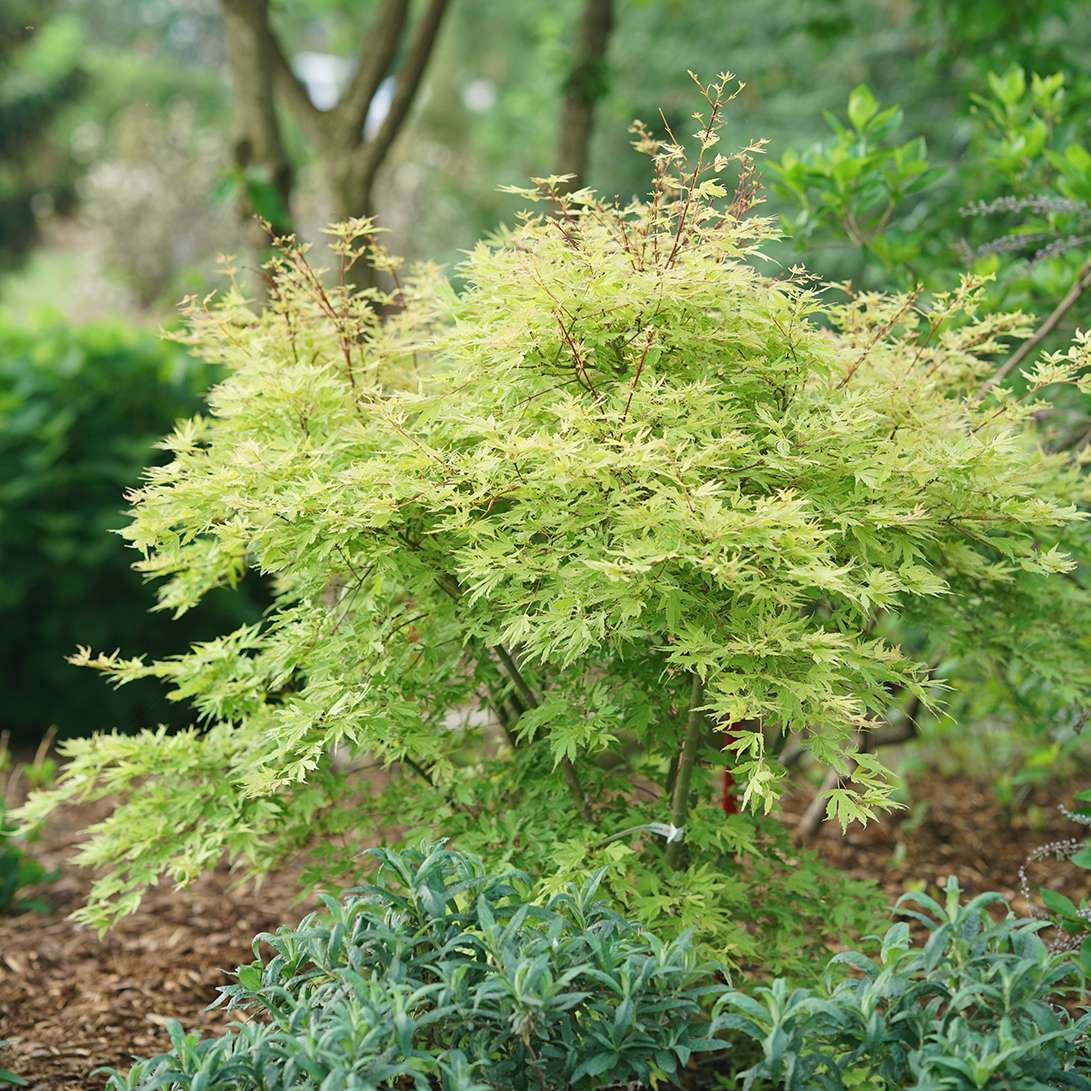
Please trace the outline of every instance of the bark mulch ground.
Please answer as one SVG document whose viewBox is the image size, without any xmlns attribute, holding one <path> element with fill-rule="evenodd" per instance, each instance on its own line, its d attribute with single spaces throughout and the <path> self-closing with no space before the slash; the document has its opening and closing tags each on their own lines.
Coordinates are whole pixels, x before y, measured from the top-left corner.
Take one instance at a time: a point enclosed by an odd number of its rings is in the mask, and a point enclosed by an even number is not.
<svg viewBox="0 0 1091 1091">
<path fill-rule="evenodd" d="M 228 969 L 249 960 L 252 935 L 298 919 L 307 907 L 295 900 L 291 876 L 278 877 L 257 891 L 236 888 L 226 870 L 215 872 L 185 891 L 157 890 L 148 895 L 140 910 L 103 939 L 67 919 L 85 896 L 90 879 L 66 861 L 80 829 L 100 815 L 90 808 L 75 808 L 53 819 L 34 852 L 47 866 L 61 868 L 61 877 L 38 893 L 49 902 L 49 912 L 0 917 L 0 1039 L 8 1039 L 0 1065 L 22 1075 L 33 1089 L 101 1089 L 105 1078 L 92 1072 L 102 1066 L 126 1067 L 133 1056 L 155 1054 L 168 1046 L 166 1021 L 177 1018 L 189 1030 L 212 1033 L 229 1022 L 220 1009 L 206 1011 Z M 984 787 L 961 780 L 927 778 L 913 785 L 914 807 L 907 813 L 844 836 L 827 823 L 814 841 L 819 854 L 856 876 L 877 878 L 893 897 L 911 885 L 932 889 L 953 872 L 968 892 L 996 889 L 1018 900 L 1018 869 L 1029 852 L 1044 842 L 1083 834 L 1055 810 L 1055 802 L 1072 794 L 1053 786 L 1009 816 Z M 1073 897 L 1087 894 L 1087 873 L 1053 861 L 1035 865 L 1031 883 L 1058 885 Z M 787 816 L 802 810 L 803 800 Z"/>
<path fill-rule="evenodd" d="M 1086 783 L 1067 785 L 1043 783 L 1018 805 L 1007 810 L 998 803 L 989 786 L 961 778 L 932 776 L 912 782 L 910 809 L 864 827 L 852 826 L 843 836 L 836 823 L 824 822 L 811 844 L 823 858 L 858 878 L 876 879 L 893 899 L 910 888 L 927 889 L 933 895 L 946 884 L 947 877 L 954 873 L 964 891 L 971 895 L 990 890 L 1004 894 L 1020 913 L 1029 911 L 1020 893 L 1018 871 L 1032 851 L 1045 843 L 1082 837 L 1091 831 L 1071 821 L 1057 810 L 1058 803 L 1070 803 L 1075 792 L 1087 787 Z M 1028 878 L 1032 893 L 1045 884 L 1062 890 L 1074 900 L 1091 895 L 1091 873 L 1049 858 L 1028 866 Z M 786 820 L 791 823 L 804 801 L 788 800 Z"/>
<path fill-rule="evenodd" d="M 33 853 L 49 868 L 61 868 L 59 879 L 35 892 L 49 903 L 50 911 L 0 917 L 0 1037 L 10 1043 L 0 1054 L 0 1065 L 24 1077 L 35 1090 L 102 1088 L 105 1076 L 92 1074 L 100 1065 L 127 1068 L 133 1056 L 159 1053 L 169 1046 L 166 1022 L 176 1018 L 189 1030 L 212 1032 L 230 1022 L 220 1009 L 204 1011 L 217 996 L 216 987 L 227 982 L 224 970 L 251 960 L 250 944 L 255 934 L 301 917 L 307 908 L 294 900 L 294 887 L 287 876 L 266 883 L 258 891 L 238 887 L 225 868 L 214 872 L 185 890 L 158 889 L 147 895 L 140 909 L 101 940 L 92 931 L 76 926 L 67 916 L 85 900 L 90 877 L 66 862 L 81 827 L 100 815 L 88 808 L 76 808 L 53 819 Z"/>
</svg>

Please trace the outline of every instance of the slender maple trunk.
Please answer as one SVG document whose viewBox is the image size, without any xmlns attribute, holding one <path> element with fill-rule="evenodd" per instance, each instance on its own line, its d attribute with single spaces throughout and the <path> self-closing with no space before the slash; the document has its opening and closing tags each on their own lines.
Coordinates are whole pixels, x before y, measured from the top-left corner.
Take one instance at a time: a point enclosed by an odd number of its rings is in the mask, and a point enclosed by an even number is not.
<svg viewBox="0 0 1091 1091">
<path fill-rule="evenodd" d="M 674 780 L 671 805 L 671 819 L 674 826 L 684 831 L 688 820 L 692 779 L 703 734 L 704 724 L 704 714 L 701 708 L 704 696 L 704 686 L 698 674 L 693 674 L 686 730 Z M 669 867 L 676 869 L 682 865 L 685 839 L 684 834 L 667 845 L 666 859 Z"/>
</svg>

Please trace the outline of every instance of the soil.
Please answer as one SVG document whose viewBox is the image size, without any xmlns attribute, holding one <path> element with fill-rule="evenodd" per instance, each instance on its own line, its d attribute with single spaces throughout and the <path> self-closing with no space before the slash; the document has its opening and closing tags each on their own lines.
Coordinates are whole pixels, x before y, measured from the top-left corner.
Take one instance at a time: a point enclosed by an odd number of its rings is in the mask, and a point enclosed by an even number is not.
<svg viewBox="0 0 1091 1091">
<path fill-rule="evenodd" d="M 34 893 L 48 901 L 49 911 L 0 917 L 0 1037 L 9 1043 L 0 1053 L 0 1066 L 21 1074 L 33 1089 L 101 1089 L 105 1078 L 94 1071 L 104 1066 L 126 1067 L 133 1056 L 155 1054 L 169 1046 L 166 1022 L 176 1018 L 189 1030 L 214 1033 L 229 1022 L 221 1009 L 206 1011 L 227 970 L 251 959 L 250 940 L 258 932 L 297 920 L 308 908 L 296 899 L 291 875 L 280 876 L 257 890 L 237 887 L 226 870 L 217 870 L 186 890 L 158 889 L 147 895 L 141 909 L 102 940 L 67 917 L 84 900 L 91 877 L 67 862 L 80 830 L 102 813 L 87 807 L 70 809 L 52 821 L 33 851 L 48 867 L 61 869 L 59 878 Z M 913 784 L 914 807 L 897 817 L 842 836 L 836 827 L 825 823 L 813 844 L 822 856 L 856 876 L 877 878 L 893 898 L 910 886 L 936 888 L 953 872 L 966 891 L 1000 890 L 1022 909 L 1017 872 L 1028 854 L 1042 843 L 1083 833 L 1055 810 L 1055 802 L 1072 794 L 1053 785 L 1009 816 L 986 788 L 961 780 L 930 777 Z M 1031 885 L 1056 885 L 1074 898 L 1091 893 L 1090 874 L 1053 861 L 1042 861 L 1031 873 Z M 787 822 L 802 811 L 806 799 L 789 800 Z"/>
<path fill-rule="evenodd" d="M 965 893 L 972 894 L 995 890 L 1005 895 L 1020 914 L 1031 911 L 1020 890 L 1019 873 L 1029 854 L 1046 843 L 1083 837 L 1091 831 L 1069 820 L 1058 809 L 1058 802 L 1070 801 L 1087 783 L 1068 785 L 1042 783 L 1013 809 L 1001 806 L 989 786 L 958 777 L 931 776 L 911 781 L 909 809 L 864 827 L 852 826 L 843 836 L 836 823 L 824 822 L 810 845 L 826 860 L 858 878 L 875 878 L 893 900 L 908 889 L 927 889 L 933 895 L 945 886 L 948 876 L 955 875 Z M 1091 873 L 1051 858 L 1028 865 L 1027 874 L 1032 894 L 1044 885 L 1059 889 L 1074 900 L 1091 895 Z M 789 799 L 785 820 L 792 824 L 808 800 Z"/>
<path fill-rule="evenodd" d="M 0 1038 L 8 1041 L 0 1056 L 0 1066 L 23 1076 L 34 1090 L 102 1088 L 106 1077 L 94 1071 L 104 1066 L 127 1068 L 134 1056 L 154 1055 L 169 1047 L 167 1023 L 176 1018 L 189 1031 L 214 1032 L 231 1022 L 221 1009 L 205 1011 L 227 979 L 224 970 L 251 960 L 250 944 L 255 934 L 299 918 L 307 909 L 297 901 L 290 876 L 279 876 L 259 889 L 241 888 L 224 867 L 182 891 L 159 887 L 148 895 L 137 913 L 123 921 L 103 939 L 68 919 L 86 898 L 91 876 L 67 861 L 81 829 L 102 815 L 92 807 L 77 807 L 52 819 L 41 840 L 32 846 L 35 857 L 61 874 L 53 883 L 27 891 L 47 901 L 50 911 L 0 917 Z"/>
</svg>

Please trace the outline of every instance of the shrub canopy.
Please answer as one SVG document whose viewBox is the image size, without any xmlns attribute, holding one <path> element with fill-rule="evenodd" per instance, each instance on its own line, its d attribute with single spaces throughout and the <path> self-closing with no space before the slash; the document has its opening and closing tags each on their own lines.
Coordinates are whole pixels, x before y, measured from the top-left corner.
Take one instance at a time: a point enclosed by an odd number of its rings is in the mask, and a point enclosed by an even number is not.
<svg viewBox="0 0 1091 1091">
<path fill-rule="evenodd" d="M 1056 383 L 1086 384 L 1089 338 L 1027 370 L 1024 395 L 987 383 L 996 355 L 1027 328 L 1019 315 L 977 314 L 978 281 L 934 297 L 840 293 L 816 284 L 802 271 L 762 267 L 761 247 L 774 228 L 755 214 L 751 155 L 716 151 L 725 80 L 707 91 L 695 156 L 636 127 L 636 145 L 652 156 L 654 184 L 649 199 L 620 208 L 585 191 L 562 197 L 551 178 L 522 193 L 541 208 L 466 257 L 458 291 L 432 268 L 402 278 L 362 221 L 335 230 L 343 266 L 367 256 L 392 272 L 397 286 L 387 294 L 324 285 L 295 243 L 285 241 L 267 306 L 257 314 L 238 291 L 189 306 L 189 344 L 231 372 L 211 397 L 211 416 L 186 421 L 165 442 L 172 461 L 149 471 L 125 535 L 177 615 L 253 567 L 275 580 L 276 603 L 265 619 L 167 660 L 81 655 L 119 682 L 157 676 L 197 709 L 198 727 L 73 744 L 61 786 L 31 802 L 23 815 L 38 818 L 63 799 L 120 793 L 120 804 L 89 841 L 83 860 L 111 865 L 85 917 L 100 923 L 134 905 L 142 887 L 164 873 L 184 882 L 224 855 L 260 871 L 326 821 L 346 834 L 367 836 L 368 798 L 338 823 L 365 754 L 401 769 L 400 805 L 423 792 L 435 814 L 471 831 L 510 818 L 517 828 L 509 845 L 588 865 L 662 859 L 651 818 L 688 847 L 691 873 L 754 839 L 712 811 L 712 772 L 730 765 L 747 808 L 771 809 L 785 771 L 778 757 L 788 737 L 842 774 L 828 807 L 844 823 L 890 806 L 891 776 L 863 742 L 893 703 L 930 699 L 930 676 L 950 653 L 975 670 L 1015 669 L 1051 680 L 1073 704 L 1091 688 L 1088 596 L 1071 572 L 1086 552 L 1080 455 L 1045 451 L 1036 433 L 1041 394 Z M 661 908 L 669 898 L 658 878 L 643 889 Z M 667 776 L 670 803 L 648 787 Z M 718 179 L 738 168 L 734 194 Z M 715 814 L 721 832 L 697 836 Z"/>
</svg>

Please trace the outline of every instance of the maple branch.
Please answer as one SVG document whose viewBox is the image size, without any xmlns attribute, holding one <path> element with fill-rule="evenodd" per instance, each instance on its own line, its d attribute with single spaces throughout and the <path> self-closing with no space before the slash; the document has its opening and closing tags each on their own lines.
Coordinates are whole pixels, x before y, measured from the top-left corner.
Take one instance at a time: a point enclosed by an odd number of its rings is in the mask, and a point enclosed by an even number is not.
<svg viewBox="0 0 1091 1091">
<path fill-rule="evenodd" d="M 984 395 L 1007 376 L 1012 371 L 1054 330 L 1067 312 L 1091 285 L 1091 258 L 1081 268 L 1066 294 L 1030 338 L 1022 343 L 1009 360 L 981 385 L 978 391 L 979 397 Z"/>
<path fill-rule="evenodd" d="M 639 361 L 633 377 L 620 423 L 622 427 L 626 422 L 634 395 L 653 341 L 653 336 L 649 334 L 645 347 Z"/>
<path fill-rule="evenodd" d="M 511 653 L 501 644 L 496 644 L 494 649 L 504 669 L 521 700 L 528 709 L 539 708 L 541 702 L 522 674 Z M 588 822 L 593 818 L 590 805 L 579 778 L 576 768 L 569 758 L 562 757 L 560 763 L 564 776 L 582 817 Z"/>
<path fill-rule="evenodd" d="M 700 677 L 695 671 L 692 681 L 686 731 L 673 785 L 671 822 L 674 826 L 684 831 L 688 819 L 690 790 L 704 723 L 704 716 L 700 707 L 703 702 L 704 688 Z M 666 864 L 673 869 L 679 868 L 682 863 L 684 832 L 682 836 L 667 845 Z"/>
<path fill-rule="evenodd" d="M 495 644 L 491 649 L 500 661 L 503 671 L 513 685 L 517 697 L 524 710 L 540 707 L 541 701 L 523 675 L 511 652 L 503 644 Z M 581 784 L 577 770 L 569 758 L 563 757 L 560 762 L 563 774 L 581 816 L 587 821 L 591 821 L 593 816 L 589 802 Z M 456 602 L 461 598 L 461 591 L 451 578 L 437 573 L 435 577 L 440 587 Z M 403 538 L 410 546 L 414 544 L 407 539 Z"/>
</svg>

